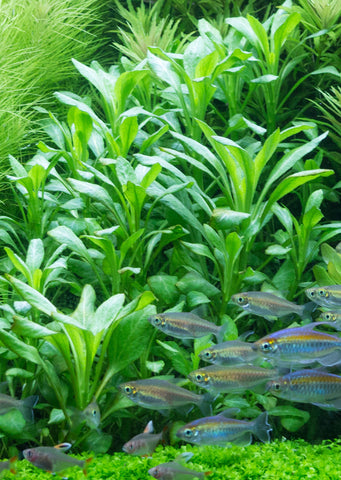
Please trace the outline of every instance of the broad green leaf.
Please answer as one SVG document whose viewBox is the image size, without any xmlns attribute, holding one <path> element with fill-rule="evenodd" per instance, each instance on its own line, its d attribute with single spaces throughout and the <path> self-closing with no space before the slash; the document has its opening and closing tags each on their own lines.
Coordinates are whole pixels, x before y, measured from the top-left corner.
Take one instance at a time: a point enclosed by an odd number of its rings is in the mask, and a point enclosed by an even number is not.
<svg viewBox="0 0 341 480">
<path fill-rule="evenodd" d="M 213 285 L 208 281 L 202 277 L 199 273 L 193 272 L 187 272 L 176 284 L 177 287 L 182 293 L 187 294 L 192 291 L 196 291 L 201 292 L 210 297 L 217 295 L 221 291 Z"/>
<path fill-rule="evenodd" d="M 20 340 L 14 335 L 4 330 L 0 330 L 0 339 L 3 344 L 11 351 L 15 353 L 19 358 L 23 358 L 27 361 L 40 365 L 43 361 L 40 356 L 38 351 L 35 347 L 31 346 Z"/>
<path fill-rule="evenodd" d="M 195 72 L 195 78 L 207 77 L 211 75 L 214 71 L 219 60 L 219 55 L 217 51 L 215 50 L 207 55 L 199 61 L 200 62 L 196 65 Z"/>
<path fill-rule="evenodd" d="M 93 110 L 78 97 L 68 93 L 55 92 L 54 94 L 59 101 L 67 105 L 76 106 L 80 110 L 84 112 L 88 113 L 95 123 L 100 127 L 103 132 L 108 132 L 108 128 L 104 122 L 95 114 Z"/>
<path fill-rule="evenodd" d="M 93 263 L 87 249 L 82 241 L 75 235 L 71 229 L 65 226 L 59 226 L 48 232 L 48 235 L 55 239 L 58 243 L 65 244 L 69 247 L 70 250 L 76 253 L 90 263 Z"/>
<path fill-rule="evenodd" d="M 99 185 L 70 178 L 69 177 L 68 181 L 72 186 L 75 190 L 82 194 L 86 195 L 102 203 L 106 206 L 111 209 L 115 209 L 114 203 L 111 197 L 104 187 Z"/>
<path fill-rule="evenodd" d="M 278 75 L 268 74 L 252 79 L 251 82 L 251 83 L 260 84 L 267 84 L 272 82 L 278 79 L 279 77 Z"/>
<path fill-rule="evenodd" d="M 254 31 L 251 26 L 249 22 L 246 18 L 242 17 L 231 17 L 233 18 L 228 18 L 224 21 L 230 25 L 238 31 L 247 38 L 247 39 L 252 45 L 257 46 L 258 42 L 257 34 Z"/>
<path fill-rule="evenodd" d="M 194 308 L 207 303 L 210 303 L 210 300 L 204 293 L 195 291 L 192 291 L 187 294 L 187 298 L 186 302 L 189 307 L 193 309 Z"/>
<path fill-rule="evenodd" d="M 150 186 L 161 172 L 162 168 L 160 164 L 156 163 L 150 167 L 147 172 L 142 179 L 140 183 L 142 188 L 146 189 Z"/>
<path fill-rule="evenodd" d="M 107 352 L 109 363 L 110 375 L 113 375 L 132 363 L 141 356 L 143 352 L 147 349 L 153 329 L 147 319 L 151 315 L 155 312 L 154 306 L 148 306 L 143 309 L 133 313 L 121 319 L 114 331 L 110 340 Z"/>
<path fill-rule="evenodd" d="M 164 60 L 159 57 L 152 52 L 159 54 L 161 49 L 153 47 L 149 47 L 149 50 L 147 54 L 148 64 L 149 62 L 150 67 L 157 76 L 162 80 L 168 84 L 176 89 L 176 90 L 181 88 L 181 83 L 179 77 L 175 71 L 170 61 Z"/>
<path fill-rule="evenodd" d="M 183 57 L 183 61 L 184 71 L 182 76 L 182 80 L 185 84 L 186 74 L 188 80 L 203 76 L 205 74 L 198 74 L 196 70 L 203 59 L 205 59 L 211 54 L 213 49 L 213 45 L 209 45 L 202 37 L 198 37 L 189 43 L 184 52 Z M 202 66 L 198 68 L 205 68 Z M 213 52 L 217 55 L 217 52 Z M 181 72 L 180 68 L 178 72 Z M 211 64 L 209 59 L 209 64 Z M 210 66 L 207 68 L 210 69 Z"/>
<path fill-rule="evenodd" d="M 273 213 L 274 213 L 290 235 L 292 235 L 293 227 L 293 223 L 292 216 L 289 210 L 285 207 L 281 207 L 279 204 L 275 203 L 272 207 L 272 209 Z"/>
<path fill-rule="evenodd" d="M 290 14 L 282 25 L 278 27 L 273 36 L 274 42 L 274 51 L 276 60 L 278 60 L 282 46 L 283 46 L 291 33 L 296 27 L 300 22 L 301 16 L 298 12 L 294 12 Z"/>
<path fill-rule="evenodd" d="M 158 374 L 161 372 L 165 365 L 165 363 L 163 360 L 160 360 L 156 361 L 146 361 L 146 366 L 148 370 L 156 374 Z"/>
<path fill-rule="evenodd" d="M 93 326 L 95 312 L 95 308 L 96 296 L 95 291 L 91 285 L 85 285 L 82 291 L 81 297 L 76 309 L 70 316 L 80 324 L 83 328 L 91 330 Z"/>
<path fill-rule="evenodd" d="M 169 304 L 175 304 L 179 296 L 179 292 L 176 286 L 177 280 L 178 282 L 178 277 L 169 275 L 163 275 L 159 275 L 151 276 L 147 280 L 149 286 L 153 293 L 162 303 Z"/>
<path fill-rule="evenodd" d="M 137 117 L 133 116 L 128 116 L 130 117 L 125 117 L 119 127 L 119 131 L 121 146 L 121 154 L 124 158 L 126 156 L 132 144 L 135 139 L 138 132 L 138 126 Z"/>
<path fill-rule="evenodd" d="M 269 45 L 267 33 L 265 29 L 261 23 L 254 17 L 248 14 L 247 19 L 253 31 L 256 35 L 258 40 L 258 44 L 261 48 L 262 52 L 266 60 L 268 64 L 270 59 L 269 49 Z"/>
<path fill-rule="evenodd" d="M 26 170 L 23 166 L 16 158 L 11 155 L 9 155 L 9 159 L 11 167 L 14 173 L 17 177 L 27 177 L 28 174 Z"/>
<path fill-rule="evenodd" d="M 265 251 L 266 254 L 269 255 L 277 256 L 280 255 L 284 255 L 290 251 L 291 249 L 291 247 L 284 247 L 280 245 L 276 244 L 269 246 Z"/>
<path fill-rule="evenodd" d="M 174 369 L 183 376 L 186 377 L 193 369 L 193 365 L 190 359 L 189 353 L 185 349 L 181 347 L 174 341 L 164 342 L 157 340 L 157 343 L 162 347 L 164 351 L 164 355 L 170 360 Z"/>
<path fill-rule="evenodd" d="M 40 239 L 32 239 L 29 244 L 26 257 L 26 264 L 32 273 L 35 269 L 39 269 L 43 261 L 44 257 L 44 248 L 43 241 Z"/>
<path fill-rule="evenodd" d="M 321 245 L 321 253 L 324 261 L 329 265 L 330 263 L 334 265 L 334 266 L 339 272 L 341 275 L 341 254 L 339 253 L 333 248 L 329 245 L 325 243 Z"/>
<path fill-rule="evenodd" d="M 196 244 L 183 241 L 181 243 L 193 253 L 197 255 L 204 256 L 211 259 L 212 261 L 216 261 L 210 250 L 206 245 L 202 244 Z"/>
<path fill-rule="evenodd" d="M 17 409 L 11 409 L 11 410 L 1 415 L 0 416 L 0 431 L 5 432 L 6 436 L 16 438 L 21 435 L 22 435 L 26 422 L 24 418 L 22 413 Z"/>
<path fill-rule="evenodd" d="M 233 228 L 238 225 L 239 225 L 246 219 L 250 217 L 250 214 L 248 213 L 234 211 L 226 208 L 217 208 L 213 210 L 212 216 L 212 220 L 213 224 L 217 229 L 226 230 Z"/>
<path fill-rule="evenodd" d="M 92 319 L 92 323 L 89 327 L 90 331 L 95 335 L 101 331 L 109 329 L 110 325 L 114 322 L 119 315 L 124 303 L 125 298 L 124 294 L 118 294 L 111 297 L 99 306 L 96 311 Z"/>
<path fill-rule="evenodd" d="M 143 78 L 149 74 L 148 70 L 141 70 L 135 69 L 135 70 L 123 72 L 117 79 L 114 89 L 114 99 L 117 106 L 117 116 L 124 112 L 126 102 L 128 98 L 132 91 L 138 83 L 142 81 Z"/>
<path fill-rule="evenodd" d="M 18 335 L 23 337 L 34 338 L 43 338 L 49 335 L 54 335 L 56 332 L 44 326 L 29 320 L 25 318 L 14 315 L 13 320 L 12 331 Z"/>
<path fill-rule="evenodd" d="M 10 275 L 5 274 L 5 278 L 10 282 L 15 289 L 22 297 L 25 300 L 31 305 L 35 307 L 47 315 L 51 316 L 52 313 L 57 312 L 56 307 L 46 298 L 40 293 L 34 289 L 23 282 Z"/>
<path fill-rule="evenodd" d="M 4 247 L 4 249 L 12 263 L 17 270 L 24 275 L 28 282 L 30 283 L 34 282 L 30 271 L 27 265 L 18 255 L 13 252 L 13 250 L 8 247 Z"/>
<path fill-rule="evenodd" d="M 116 173 L 119 181 L 122 186 L 127 184 L 129 181 L 134 184 L 138 183 L 137 182 L 136 174 L 135 174 L 134 170 L 129 161 L 122 157 L 118 157 L 116 163 Z"/>
<path fill-rule="evenodd" d="M 237 259 L 240 251 L 242 247 L 242 243 L 241 239 L 237 233 L 235 232 L 230 232 L 226 238 L 225 243 L 226 249 L 229 256 L 231 262 L 234 263 Z"/>
</svg>

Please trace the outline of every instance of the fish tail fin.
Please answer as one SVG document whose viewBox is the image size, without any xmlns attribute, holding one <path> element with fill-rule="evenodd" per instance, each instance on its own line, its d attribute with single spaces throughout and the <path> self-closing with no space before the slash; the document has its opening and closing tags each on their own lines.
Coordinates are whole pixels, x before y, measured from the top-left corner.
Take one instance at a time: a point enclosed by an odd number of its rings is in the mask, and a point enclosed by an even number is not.
<svg viewBox="0 0 341 480">
<path fill-rule="evenodd" d="M 203 414 L 204 416 L 208 416 L 212 415 L 212 404 L 213 398 L 211 394 L 210 393 L 206 393 L 201 396 L 201 399 L 198 405 L 198 406 Z"/>
<path fill-rule="evenodd" d="M 93 457 L 91 457 L 89 458 L 84 461 L 84 463 L 83 473 L 86 477 L 87 473 L 87 469 L 89 464 L 93 459 Z"/>
<path fill-rule="evenodd" d="M 39 397 L 38 395 L 33 395 L 23 399 L 20 410 L 25 419 L 29 422 L 33 422 L 34 419 L 33 410 L 38 401 Z"/>
<path fill-rule="evenodd" d="M 224 341 L 224 337 L 226 332 L 228 328 L 228 323 L 223 323 L 219 328 L 216 334 L 217 343 L 221 343 Z"/>
<path fill-rule="evenodd" d="M 311 320 L 312 319 L 311 315 L 312 313 L 318 306 L 316 303 L 312 302 L 308 302 L 302 306 L 302 311 L 301 316 L 303 319 L 307 319 Z"/>
<path fill-rule="evenodd" d="M 256 437 L 263 442 L 266 443 L 270 441 L 270 431 L 272 431 L 272 427 L 271 426 L 268 422 L 268 414 L 267 412 L 263 412 L 262 414 L 258 416 L 259 417 L 255 419 L 254 424 L 253 432 Z"/>
<path fill-rule="evenodd" d="M 17 473 L 15 468 L 15 464 L 18 459 L 18 457 L 16 456 L 14 456 L 9 459 L 10 467 L 10 471 L 12 474 L 16 474 Z"/>
</svg>

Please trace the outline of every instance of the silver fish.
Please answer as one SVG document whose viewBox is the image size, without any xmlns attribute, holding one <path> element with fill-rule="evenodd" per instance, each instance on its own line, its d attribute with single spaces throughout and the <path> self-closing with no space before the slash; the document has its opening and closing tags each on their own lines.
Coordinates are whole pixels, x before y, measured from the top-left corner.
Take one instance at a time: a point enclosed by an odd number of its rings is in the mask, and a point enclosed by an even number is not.
<svg viewBox="0 0 341 480">
<path fill-rule="evenodd" d="M 341 409 L 341 376 L 313 369 L 303 369 L 288 374 L 269 381 L 267 385 L 267 390 L 271 392 L 275 396 L 295 402 L 310 403 L 322 407 L 328 408 Z"/>
<path fill-rule="evenodd" d="M 199 357 L 203 360 L 213 364 L 222 365 L 232 365 L 246 363 L 250 363 L 260 356 L 258 354 L 253 348 L 251 343 L 244 342 L 240 340 L 231 340 L 210 347 L 202 350 L 199 354 Z"/>
<path fill-rule="evenodd" d="M 188 377 L 193 383 L 214 393 L 243 392 L 248 389 L 255 389 L 258 385 L 260 389 L 268 380 L 277 376 L 279 370 L 260 367 L 252 365 L 245 365 L 227 366 L 213 365 L 199 369 L 198 369 L 190 373 Z"/>
<path fill-rule="evenodd" d="M 207 395 L 200 395 L 173 384 L 164 380 L 150 378 L 152 379 L 147 379 L 127 382 L 123 383 L 118 387 L 121 392 L 134 402 L 143 407 L 158 410 L 163 410 L 177 408 L 189 404 L 194 404 L 198 406 L 204 414 L 211 410 L 210 399 Z"/>
<path fill-rule="evenodd" d="M 328 366 L 336 365 L 341 362 L 341 338 L 324 332 L 314 330 L 320 323 L 316 322 L 305 326 L 285 329 L 274 332 L 260 339 L 253 344 L 254 350 L 277 365 L 292 364 L 290 365 L 301 364 L 309 364 L 316 361 L 323 365 Z M 330 322 L 325 322 L 325 324 L 330 324 Z"/>
<path fill-rule="evenodd" d="M 91 458 L 84 460 L 79 460 L 66 454 L 60 449 L 58 447 L 46 447 L 42 446 L 24 450 L 23 453 L 24 458 L 37 467 L 52 473 L 60 472 L 74 466 L 78 466 L 82 469 L 85 476 L 87 472 L 86 466 L 91 460 Z"/>
<path fill-rule="evenodd" d="M 341 309 L 341 285 L 332 285 L 330 286 L 326 286 L 309 288 L 305 290 L 305 293 L 310 300 L 319 305 L 328 308 L 332 307 Z"/>
<path fill-rule="evenodd" d="M 244 309 L 246 311 L 266 318 L 281 317 L 294 313 L 302 317 L 310 318 L 311 311 L 316 307 L 313 303 L 308 303 L 304 305 L 299 305 L 270 293 L 264 292 L 255 292 L 244 292 L 233 295 L 231 299 L 233 303 Z"/>
<path fill-rule="evenodd" d="M 201 472 L 192 470 L 183 466 L 179 463 L 175 462 L 168 462 L 156 466 L 148 470 L 149 475 L 159 480 L 186 480 L 192 478 L 204 479 L 206 475 L 207 476 L 211 474 L 211 472 Z"/>
<path fill-rule="evenodd" d="M 35 395 L 27 397 L 24 399 L 20 400 L 5 394 L 0 393 L 0 415 L 4 414 L 8 412 L 13 409 L 16 409 L 20 411 L 27 422 L 33 422 L 33 407 L 37 404 L 39 397 Z"/>
<path fill-rule="evenodd" d="M 152 325 L 160 330 L 164 333 L 173 337 L 183 339 L 190 339 L 199 338 L 209 334 L 212 334 L 216 336 L 218 342 L 222 342 L 227 325 L 218 326 L 211 322 L 207 321 L 192 313 L 188 312 L 165 312 L 167 313 L 157 314 L 150 317 L 147 319 Z"/>
<path fill-rule="evenodd" d="M 234 412 L 239 409 L 230 409 L 215 416 L 201 418 L 185 425 L 178 430 L 176 435 L 183 440 L 194 444 L 203 445 L 215 445 L 226 446 L 226 443 L 231 443 L 242 446 L 249 445 L 252 440 L 252 434 L 258 438 L 263 442 L 270 442 L 270 436 L 269 434 L 272 429 L 268 422 L 268 416 L 266 412 L 262 413 L 259 417 L 252 421 L 237 420 L 233 418 L 228 418 L 232 410 Z"/>
<path fill-rule="evenodd" d="M 148 422 L 148 423 L 143 432 L 143 433 L 136 435 L 123 445 L 122 449 L 125 453 L 136 456 L 147 456 L 152 454 L 159 443 L 162 442 L 164 434 L 164 430 L 158 434 L 154 434 L 154 429 L 152 420 Z"/>
</svg>

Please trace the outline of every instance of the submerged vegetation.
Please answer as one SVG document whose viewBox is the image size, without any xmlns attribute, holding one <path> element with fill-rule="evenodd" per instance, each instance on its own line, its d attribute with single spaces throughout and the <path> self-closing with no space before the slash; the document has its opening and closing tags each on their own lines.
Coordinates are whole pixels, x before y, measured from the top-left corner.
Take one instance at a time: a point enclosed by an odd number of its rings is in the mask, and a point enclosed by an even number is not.
<svg viewBox="0 0 341 480">
<path fill-rule="evenodd" d="M 341 306 L 341 222 L 338 211 L 341 131 L 339 10 L 335 1 L 325 2 L 323 10 L 314 0 L 275 2 L 251 1 L 184 2 L 157 0 L 153 6 L 142 2 L 117 2 L 110 11 L 104 2 L 71 0 L 63 6 L 50 0 L 34 2 L 0 2 L 3 33 L 1 39 L 4 93 L 1 106 L 4 128 L 0 154 L 9 194 L 0 217 L 0 357 L 1 403 L 10 395 L 21 400 L 30 397 L 35 418 L 3 403 L 0 414 L 0 434 L 3 456 L 15 455 L 23 449 L 72 443 L 73 453 L 91 451 L 97 456 L 87 466 L 91 478 L 135 475 L 145 479 L 152 466 L 175 460 L 180 450 L 195 452 L 188 468 L 214 472 L 214 477 L 242 479 L 260 475 L 274 479 L 272 469 L 281 469 L 283 479 L 295 472 L 315 478 L 333 478 L 334 463 L 327 458 L 340 447 L 337 442 L 313 446 L 294 439 L 303 438 L 313 444 L 339 436 L 341 425 L 338 413 L 341 390 L 333 398 L 328 391 L 313 397 L 305 391 L 290 395 L 282 388 L 297 378 L 283 369 L 303 369 L 302 376 L 312 382 L 339 378 L 339 325 L 304 326 L 322 316 L 328 322 Z M 251 432 L 266 442 L 272 428 L 270 444 L 224 448 L 183 446 L 176 432 L 186 432 L 199 415 L 198 405 L 205 416 L 231 413 L 230 424 L 248 422 L 240 444 L 251 443 Z M 103 454 L 120 451 L 129 438 L 140 433 L 151 418 L 158 424 L 163 442 L 173 445 L 157 452 L 152 460 Z M 218 360 L 210 357 L 214 343 L 230 342 Z M 300 343 L 294 353 L 281 350 L 289 337 Z M 24 462 L 18 462 L 18 477 L 36 472 Z M 312 353 L 303 341 L 329 341 Z M 319 362 L 333 370 L 329 373 L 310 369 Z M 271 358 L 272 339 L 283 342 Z M 244 360 L 255 366 L 239 367 Z M 109 10 L 115 25 L 110 28 Z M 207 368 L 204 360 L 217 364 Z M 300 327 L 287 334 L 287 327 Z M 320 460 L 312 456 L 324 452 Z"/>
</svg>

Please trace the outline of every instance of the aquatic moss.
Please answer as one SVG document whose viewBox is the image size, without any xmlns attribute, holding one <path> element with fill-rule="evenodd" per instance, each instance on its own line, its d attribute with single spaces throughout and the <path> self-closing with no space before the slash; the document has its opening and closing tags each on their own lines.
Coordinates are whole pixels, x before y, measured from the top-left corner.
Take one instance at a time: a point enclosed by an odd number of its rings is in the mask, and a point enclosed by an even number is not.
<svg viewBox="0 0 341 480">
<path fill-rule="evenodd" d="M 188 467 L 199 471 L 213 471 L 213 475 L 209 477 L 215 480 L 251 480 L 255 479 L 280 480 L 306 479 L 335 480 L 340 478 L 341 456 L 341 439 L 333 442 L 327 441 L 319 445 L 312 445 L 301 440 L 293 441 L 277 441 L 267 444 L 254 444 L 247 447 L 238 447 L 234 446 L 230 448 L 213 447 L 200 447 L 187 445 L 180 448 L 168 447 L 164 448 L 158 447 L 152 458 L 131 457 L 123 453 L 116 453 L 112 455 L 107 455 L 96 456 L 88 467 L 88 479 L 104 480 L 109 479 L 152 479 L 148 474 L 149 469 L 158 464 L 173 460 L 180 454 L 184 452 L 193 452 L 193 456 L 187 464 Z M 51 475 L 32 466 L 24 460 L 17 463 L 17 479 L 51 479 Z M 79 468 L 72 468 L 65 473 L 69 480 L 85 479 L 82 472 Z M 15 478 L 10 473 L 6 472 L 3 478 Z M 84 459 L 90 455 L 83 455 Z"/>
</svg>

